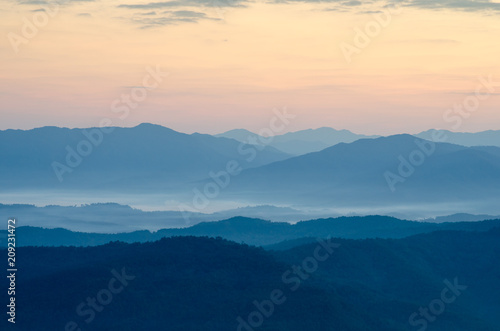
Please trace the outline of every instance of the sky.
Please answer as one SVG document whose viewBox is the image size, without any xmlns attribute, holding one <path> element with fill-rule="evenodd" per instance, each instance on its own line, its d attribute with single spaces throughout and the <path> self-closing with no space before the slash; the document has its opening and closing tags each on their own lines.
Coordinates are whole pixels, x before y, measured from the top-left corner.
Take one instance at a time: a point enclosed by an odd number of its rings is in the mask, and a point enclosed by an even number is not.
<svg viewBox="0 0 500 331">
<path fill-rule="evenodd" d="M 102 121 L 113 126 L 133 126 L 145 122 L 160 124 L 182 132 L 218 133 L 236 128 L 245 128 L 256 132 L 268 126 L 275 109 L 284 109 L 297 116 L 286 126 L 286 132 L 326 126 L 368 134 L 416 133 L 432 128 L 472 132 L 500 128 L 500 42 L 500 1 L 445 0 L 371 1 L 343 0 L 276 0 L 256 1 L 234 0 L 93 0 L 63 0 L 56 2 L 41 0 L 2 0 L 0 4 L 1 19 L 0 30 L 0 129 L 29 129 L 42 126 L 89 127 L 99 126 Z"/>
</svg>

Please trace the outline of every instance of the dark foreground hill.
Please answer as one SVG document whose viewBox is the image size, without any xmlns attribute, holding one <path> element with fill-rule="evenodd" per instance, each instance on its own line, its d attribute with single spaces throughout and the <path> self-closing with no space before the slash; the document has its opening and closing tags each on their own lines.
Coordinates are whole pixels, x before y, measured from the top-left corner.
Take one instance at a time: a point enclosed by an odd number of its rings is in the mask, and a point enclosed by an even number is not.
<svg viewBox="0 0 500 331">
<path fill-rule="evenodd" d="M 18 248 L 17 255 L 19 271 L 16 280 L 16 330 L 77 330 L 121 330 L 221 331 L 240 330 L 292 331 L 315 330 L 384 330 L 419 330 L 426 319 L 428 330 L 498 330 L 500 326 L 499 310 L 500 282 L 500 231 L 495 229 L 487 232 L 436 232 L 403 239 L 327 240 L 278 252 L 271 252 L 218 239 L 179 237 L 141 244 L 113 243 L 98 247 Z M 9 330 L 6 320 L 2 319 L 2 329 Z M 424 308 L 426 318 L 418 313 Z"/>
</svg>

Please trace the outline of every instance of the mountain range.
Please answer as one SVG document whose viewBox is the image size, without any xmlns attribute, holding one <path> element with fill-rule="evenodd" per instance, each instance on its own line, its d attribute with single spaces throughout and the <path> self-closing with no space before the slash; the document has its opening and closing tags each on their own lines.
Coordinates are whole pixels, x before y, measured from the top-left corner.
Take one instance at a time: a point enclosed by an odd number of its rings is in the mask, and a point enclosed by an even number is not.
<svg viewBox="0 0 500 331">
<path fill-rule="evenodd" d="M 337 130 L 327 127 L 315 129 L 310 129 L 287 133 L 280 135 L 276 135 L 272 137 L 264 137 L 260 135 L 244 129 L 238 129 L 232 130 L 216 135 L 218 137 L 224 137 L 234 139 L 241 142 L 267 146 L 271 146 L 286 153 L 293 155 L 300 155 L 319 151 L 339 143 L 348 143 L 353 142 L 359 139 L 368 138 L 375 138 L 380 136 L 370 136 L 353 133 L 347 130 Z"/>
<path fill-rule="evenodd" d="M 217 221 L 239 216 L 253 218 L 260 218 L 273 221 L 290 222 L 322 217 L 341 216 L 328 212 L 306 212 L 287 207 L 279 207 L 267 205 L 242 207 L 210 213 L 205 213 L 173 210 L 169 211 L 145 211 L 125 205 L 114 203 L 96 203 L 79 206 L 64 206 L 50 205 L 41 207 L 25 204 L 0 204 L 0 218 L 6 219 L 15 217 L 19 226 L 27 226 L 53 228 L 64 228 L 72 231 L 85 232 L 109 233 L 128 232 L 136 230 L 146 230 L 155 231 L 166 228 L 178 228 L 190 226 L 202 222 Z M 494 219 L 493 215 L 481 219 Z"/>
<path fill-rule="evenodd" d="M 468 201 L 472 203 L 496 205 L 500 194 L 500 147 L 467 147 L 445 143 L 433 143 L 407 134 L 371 139 L 361 139 L 349 144 L 341 143 L 318 152 L 311 153 L 252 169 L 247 169 L 234 179 L 231 185 L 221 196 L 236 196 L 242 199 L 250 199 L 256 203 L 267 201 L 341 207 L 362 205 L 376 207 L 406 204 L 410 203 L 415 204 L 451 203 Z"/>
<path fill-rule="evenodd" d="M 343 217 L 302 221 L 295 224 L 280 222 L 272 222 L 258 219 L 239 217 L 213 222 L 203 222 L 189 227 L 181 228 L 162 229 L 152 232 L 144 230 L 115 234 L 75 232 L 60 228 L 50 229 L 39 227 L 20 226 L 16 229 L 17 237 L 17 246 L 91 246 L 104 244 L 113 241 L 121 241 L 129 243 L 152 241 L 166 237 L 183 236 L 198 236 L 219 237 L 240 243 L 262 246 L 275 245 L 287 241 L 302 240 L 311 241 L 303 238 L 325 238 L 330 237 L 356 239 L 375 238 L 401 238 L 417 234 L 441 230 L 484 231 L 500 226 L 500 219 L 495 219 L 470 222 L 457 222 L 435 223 L 400 220 L 396 218 L 384 216 L 365 216 L 363 217 Z M 7 231 L 3 229 L 0 233 L 0 244 L 6 244 Z"/>
<path fill-rule="evenodd" d="M 50 205 L 41 207 L 24 204 L 0 204 L 0 218 L 6 219 L 11 218 L 16 218 L 18 227 L 42 227 L 50 229 L 59 228 L 77 232 L 110 233 L 122 233 L 140 230 L 156 231 L 168 228 L 186 228 L 202 222 L 212 222 L 239 217 L 268 220 L 274 222 L 294 223 L 307 220 L 332 218 L 341 216 L 328 211 L 303 211 L 288 207 L 279 207 L 268 205 L 250 206 L 220 211 L 212 213 L 205 213 L 181 211 L 145 211 L 125 205 L 114 203 L 98 203 L 78 206 L 64 206 Z M 456 214 L 416 220 L 429 223 L 460 222 L 470 222 L 494 219 L 500 219 L 500 215 L 478 215 L 461 213 Z M 403 219 L 395 213 L 394 217 Z M 346 216 L 363 216 L 354 214 Z"/>
<path fill-rule="evenodd" d="M 477 214 L 500 214 L 498 199 L 500 195 L 500 148 L 492 146 L 476 146 L 468 147 L 447 142 L 433 142 L 405 134 L 382 137 L 362 138 L 349 132 L 325 128 L 295 132 L 276 137 L 274 142 L 310 142 L 321 141 L 325 144 L 336 144 L 316 152 L 293 156 L 274 147 L 242 142 L 233 139 L 202 134 L 183 134 L 158 125 L 143 124 L 133 128 L 72 129 L 48 127 L 25 131 L 19 130 L 0 130 L 0 193 L 8 194 L 12 191 L 27 192 L 34 190 L 57 191 L 60 196 L 70 191 L 91 195 L 107 191 L 113 196 L 129 194 L 134 197 L 157 194 L 159 203 L 165 203 L 164 194 L 169 194 L 174 203 L 190 205 L 192 211 L 203 211 L 195 205 L 195 199 L 227 201 L 239 205 L 281 205 L 295 207 L 329 208 L 331 212 L 339 214 L 356 213 L 360 214 L 391 213 L 402 211 L 402 215 L 413 215 L 418 211 L 428 211 L 421 216 L 429 217 L 462 212 Z M 242 140 L 246 133 L 233 131 L 233 137 Z M 343 139 L 356 141 L 335 143 Z M 406 206 L 412 210 L 405 214 Z"/>
<path fill-rule="evenodd" d="M 244 129 L 234 129 L 214 136 L 224 137 L 247 143 L 274 147 L 279 150 L 295 156 L 316 152 L 340 143 L 350 143 L 360 139 L 371 138 L 378 138 L 378 135 L 369 135 L 357 134 L 347 130 L 338 130 L 326 127 L 315 129 L 310 129 L 286 133 L 268 138 Z M 447 130 L 440 130 L 432 129 L 413 135 L 417 137 L 432 141 L 438 137 L 442 137 L 444 142 L 460 145 L 468 147 L 475 146 L 493 146 L 500 147 L 500 130 L 492 130 L 474 133 L 454 132 Z"/>
<path fill-rule="evenodd" d="M 428 140 L 432 140 L 433 137 L 440 136 L 444 137 L 446 142 L 450 143 L 469 147 L 474 146 L 493 146 L 500 147 L 500 130 L 491 130 L 480 132 L 474 133 L 458 132 L 454 132 L 447 130 L 437 130 L 433 129 L 426 131 L 422 132 L 416 135 L 417 137 Z"/>
<path fill-rule="evenodd" d="M 30 130 L 0 130 L 0 187 L 48 189 L 74 188 L 83 189 L 108 189 L 165 190 L 179 184 L 202 179 L 208 177 L 210 172 L 227 168 L 228 162 L 237 162 L 237 169 L 259 166 L 288 158 L 288 155 L 271 147 L 265 147 L 257 153 L 254 146 L 245 145 L 231 139 L 219 138 L 203 134 L 184 134 L 158 125 L 142 124 L 132 128 L 104 128 L 72 129 L 53 127 L 46 127 Z"/>
</svg>

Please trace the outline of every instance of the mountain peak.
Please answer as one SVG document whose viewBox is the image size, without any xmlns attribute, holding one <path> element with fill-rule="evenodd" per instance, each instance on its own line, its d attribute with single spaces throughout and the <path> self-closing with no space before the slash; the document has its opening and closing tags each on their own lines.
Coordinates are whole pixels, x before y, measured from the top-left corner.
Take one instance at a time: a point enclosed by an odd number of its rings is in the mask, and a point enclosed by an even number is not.
<svg viewBox="0 0 500 331">
<path fill-rule="evenodd" d="M 149 123 L 145 122 L 146 123 L 142 123 L 132 128 L 160 128 L 172 130 L 168 128 L 158 124 Z"/>
</svg>

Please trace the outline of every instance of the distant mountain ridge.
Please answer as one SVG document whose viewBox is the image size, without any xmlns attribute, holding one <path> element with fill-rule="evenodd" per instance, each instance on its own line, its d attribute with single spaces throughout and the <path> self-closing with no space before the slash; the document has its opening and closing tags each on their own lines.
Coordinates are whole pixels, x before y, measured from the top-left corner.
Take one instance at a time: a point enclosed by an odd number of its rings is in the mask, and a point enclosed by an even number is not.
<svg viewBox="0 0 500 331">
<path fill-rule="evenodd" d="M 244 129 L 237 129 L 228 131 L 214 136 L 230 138 L 243 142 L 249 142 L 261 145 L 268 145 L 289 154 L 296 155 L 301 155 L 322 150 L 328 147 L 341 143 L 349 143 L 364 138 L 375 138 L 380 136 L 370 136 L 359 134 L 355 134 L 348 130 L 338 130 L 327 127 L 315 129 L 310 129 L 286 133 L 281 135 L 277 135 L 271 138 L 261 136 L 257 134 Z"/>
<path fill-rule="evenodd" d="M 341 143 L 321 151 L 292 158 L 242 172 L 224 194 L 237 194 L 258 203 L 262 200 L 277 203 L 315 203 L 319 205 L 340 206 L 371 205 L 375 206 L 408 203 L 421 203 L 488 200 L 500 196 L 500 147 L 466 147 L 445 143 L 433 143 L 408 135 L 396 135 L 372 139 L 361 139 L 349 144 Z M 410 165 L 410 157 L 417 152 L 421 154 L 420 164 Z M 399 182 L 393 183 L 387 179 L 389 171 L 394 176 L 399 176 Z M 429 149 L 428 156 L 421 149 Z M 391 182 L 396 192 L 392 191 Z"/>
<path fill-rule="evenodd" d="M 228 162 L 237 162 L 239 168 L 255 167 L 288 158 L 288 155 L 271 147 L 267 147 L 260 151 L 250 160 L 249 156 L 255 151 L 254 147 L 242 144 L 231 139 L 218 138 L 203 134 L 184 134 L 158 125 L 142 124 L 132 128 L 103 128 L 113 132 L 107 133 L 100 128 L 78 129 L 47 127 L 30 130 L 10 130 L 0 131 L 0 187 L 33 188 L 62 188 L 73 187 L 89 189 L 131 188 L 140 189 L 168 189 L 176 185 L 202 179 L 208 177 L 210 171 L 216 172 L 227 168 Z M 58 179 L 57 172 L 61 173 L 62 183 Z"/>
<path fill-rule="evenodd" d="M 236 129 L 214 135 L 217 137 L 224 137 L 236 140 L 242 142 L 248 142 L 256 144 L 263 145 L 270 141 L 269 145 L 274 147 L 279 150 L 294 155 L 301 155 L 313 152 L 316 152 L 340 143 L 350 143 L 360 139 L 372 138 L 378 138 L 382 136 L 378 135 L 372 135 L 356 134 L 348 130 L 338 130 L 328 127 L 324 127 L 316 129 L 309 129 L 277 135 L 270 140 L 246 129 Z M 437 137 L 445 137 L 446 139 L 440 142 L 445 142 L 468 147 L 477 146 L 493 146 L 500 147 L 500 130 L 491 130 L 473 133 L 465 132 L 454 132 L 447 130 L 440 130 L 432 129 L 413 135 L 416 137 L 432 141 Z"/>
<path fill-rule="evenodd" d="M 500 130 L 491 130 L 480 132 L 475 133 L 459 132 L 454 132 L 447 130 L 440 130 L 432 129 L 420 133 L 415 135 L 420 138 L 428 140 L 433 140 L 433 137 L 440 136 L 446 138 L 446 142 L 469 147 L 474 146 L 493 146 L 500 147 Z"/>
</svg>

